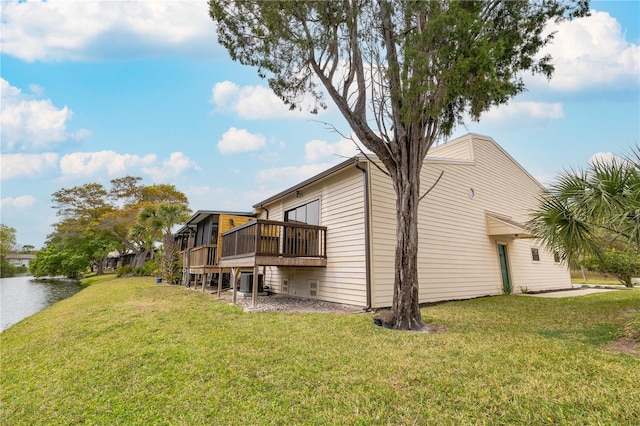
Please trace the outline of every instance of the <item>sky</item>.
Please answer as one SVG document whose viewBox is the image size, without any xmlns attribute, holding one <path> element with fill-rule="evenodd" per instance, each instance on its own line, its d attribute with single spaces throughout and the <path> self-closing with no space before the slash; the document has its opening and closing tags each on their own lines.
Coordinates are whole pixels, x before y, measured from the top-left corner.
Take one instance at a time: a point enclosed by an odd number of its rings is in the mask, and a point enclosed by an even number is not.
<svg viewBox="0 0 640 426">
<path fill-rule="evenodd" d="M 217 41 L 214 23 L 209 19 L 206 1 L 2 1 L 0 29 L 1 141 L 0 222 L 16 229 L 17 244 L 42 247 L 57 218 L 50 195 L 60 189 L 97 182 L 109 187 L 109 180 L 129 175 L 142 177 L 145 185 L 169 183 L 187 195 L 192 210 L 253 211 L 251 206 L 355 154 L 354 144 L 342 136 L 351 134 L 348 126 L 333 104 L 316 116 L 304 111 L 289 111 L 258 76 L 256 70 L 233 62 Z M 592 16 L 548 28 L 557 31 L 553 45 L 548 48 L 557 69 L 552 80 L 525 75 L 528 91 L 511 100 L 509 104 L 486 112 L 478 123 L 470 122 L 456 129 L 453 138 L 469 132 L 490 136 L 544 185 L 564 170 L 584 166 L 593 159 L 628 153 L 633 146 L 640 144 L 640 1 L 592 1 Z"/>
</svg>

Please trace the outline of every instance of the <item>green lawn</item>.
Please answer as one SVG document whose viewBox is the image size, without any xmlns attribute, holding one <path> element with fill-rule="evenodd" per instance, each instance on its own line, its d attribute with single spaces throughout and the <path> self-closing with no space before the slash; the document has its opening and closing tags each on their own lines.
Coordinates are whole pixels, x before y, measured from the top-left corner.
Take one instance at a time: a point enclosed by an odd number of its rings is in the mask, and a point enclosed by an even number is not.
<svg viewBox="0 0 640 426">
<path fill-rule="evenodd" d="M 605 275 L 597 272 L 590 271 L 586 271 L 587 280 L 585 281 L 583 274 L 580 270 L 571 270 L 571 280 L 573 284 L 605 285 L 618 285 L 623 286 L 622 282 L 613 276 L 609 275 Z"/>
<path fill-rule="evenodd" d="M 640 288 L 564 299 L 504 296 L 441 304 L 424 308 L 423 317 L 447 327 L 448 333 L 433 335 L 392 331 L 372 325 L 372 314 L 320 314 L 244 313 L 238 308 L 216 300 L 214 296 L 179 287 L 155 284 L 152 278 L 107 279 L 96 278 L 85 290 L 15 325 L 0 335 L 2 357 L 0 425 L 62 424 L 136 425 L 389 424 L 461 425 L 466 424 L 575 424 L 630 425 L 640 420 L 640 358 L 609 352 L 605 346 L 623 331 L 628 313 L 640 308 Z"/>
</svg>

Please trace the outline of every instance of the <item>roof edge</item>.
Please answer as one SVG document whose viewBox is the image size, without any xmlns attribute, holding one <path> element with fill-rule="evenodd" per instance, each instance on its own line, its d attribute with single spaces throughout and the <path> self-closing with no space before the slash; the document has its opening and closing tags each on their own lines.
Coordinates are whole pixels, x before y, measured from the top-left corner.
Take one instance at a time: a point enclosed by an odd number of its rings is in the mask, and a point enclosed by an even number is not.
<svg viewBox="0 0 640 426">
<path fill-rule="evenodd" d="M 345 161 L 334 166 L 300 183 L 282 191 L 252 206 L 255 209 L 274 201 L 296 191 L 297 190 L 328 176 L 349 166 L 356 163 L 358 156 L 354 156 Z"/>
<path fill-rule="evenodd" d="M 189 225 L 196 219 L 201 216 L 216 215 L 225 214 L 225 215 L 248 216 L 254 216 L 254 212 L 243 212 L 233 211 L 211 210 L 197 210 L 186 222 L 185 220 L 185 225 Z"/>
</svg>

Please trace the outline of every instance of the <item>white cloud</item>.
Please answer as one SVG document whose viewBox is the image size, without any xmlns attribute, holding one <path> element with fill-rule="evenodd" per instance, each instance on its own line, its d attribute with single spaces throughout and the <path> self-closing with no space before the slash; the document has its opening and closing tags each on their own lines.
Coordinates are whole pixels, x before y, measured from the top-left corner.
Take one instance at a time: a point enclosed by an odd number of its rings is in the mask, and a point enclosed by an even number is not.
<svg viewBox="0 0 640 426">
<path fill-rule="evenodd" d="M 338 160 L 354 156 L 359 152 L 353 140 L 344 138 L 333 144 L 323 140 L 312 140 L 305 145 L 305 162 L 311 163 L 321 161 L 332 160 Z M 351 136 L 355 139 L 355 136 Z"/>
<path fill-rule="evenodd" d="M 274 152 L 268 152 L 264 153 L 259 156 L 259 160 L 266 163 L 276 163 L 281 160 L 279 159 L 281 158 L 279 154 Z"/>
<path fill-rule="evenodd" d="M 596 163 L 605 164 L 612 163 L 613 161 L 622 162 L 625 160 L 611 152 L 597 152 L 590 157 L 589 162 L 591 164 L 598 164 Z"/>
<path fill-rule="evenodd" d="M 552 44 L 543 52 L 552 55 L 555 66 L 555 71 L 549 85 L 553 90 L 566 91 L 576 91 L 589 88 L 618 86 L 623 89 L 630 88 L 637 89 L 640 82 L 640 45 L 632 43 L 627 41 L 617 20 L 605 12 L 592 11 L 592 16 L 550 25 L 548 31 L 557 31 Z M 539 75 L 535 79 L 539 85 L 547 84 L 546 80 Z"/>
<path fill-rule="evenodd" d="M 361 145 L 353 133 L 349 138 L 343 138 L 334 143 L 332 143 L 322 140 L 312 140 L 305 144 L 305 149 L 304 164 L 297 166 L 276 167 L 263 170 L 258 172 L 256 176 L 256 181 L 260 189 L 257 193 L 258 197 L 262 197 L 266 194 L 273 194 L 283 189 L 299 183 L 324 171 L 342 161 L 359 153 L 353 141 Z"/>
<path fill-rule="evenodd" d="M 533 172 L 533 176 L 540 184 L 546 188 L 550 188 L 556 181 L 557 177 L 558 176 L 540 169 Z"/>
<path fill-rule="evenodd" d="M 223 134 L 217 145 L 219 151 L 222 155 L 256 151 L 262 149 L 266 144 L 266 139 L 263 135 L 250 133 L 244 129 L 238 129 L 232 126 L 228 131 Z"/>
<path fill-rule="evenodd" d="M 57 166 L 58 154 L 51 152 L 37 154 L 3 154 L 0 156 L 1 172 L 1 179 L 4 180 L 15 178 L 28 177 L 36 177 L 44 172 Z"/>
<path fill-rule="evenodd" d="M 90 136 L 90 132 L 84 129 L 73 132 L 67 130 L 66 124 L 72 118 L 73 112 L 66 106 L 59 108 L 54 105 L 50 99 L 35 99 L 35 94 L 41 93 L 41 88 L 35 85 L 34 96 L 23 93 L 19 88 L 12 86 L 7 80 L 0 78 L 1 105 L 0 110 L 1 145 L 3 151 L 11 151 L 15 149 L 40 149 L 68 139 L 82 140 Z"/>
<path fill-rule="evenodd" d="M 260 171 L 257 175 L 257 180 L 262 184 L 271 189 L 268 191 L 272 193 L 278 192 L 276 188 L 283 189 L 299 183 L 331 167 L 334 164 L 328 163 L 322 163 L 320 164 L 308 164 L 296 167 L 297 166 L 291 166 L 279 168 L 272 168 Z"/>
<path fill-rule="evenodd" d="M 214 187 L 208 186 L 191 186 L 184 191 L 188 198 L 192 210 L 207 210 L 212 208 L 212 200 L 215 200 L 215 209 L 231 211 L 252 212 L 251 206 L 265 193 L 257 194 L 251 190 L 239 190 L 235 188 L 219 186 Z"/>
<path fill-rule="evenodd" d="M 106 173 L 110 176 L 121 176 L 127 174 L 131 174 L 131 169 L 135 169 L 152 166 L 157 163 L 157 159 L 156 155 L 152 154 L 141 156 L 129 154 L 119 154 L 113 151 L 105 151 L 95 152 L 77 152 L 63 156 L 60 161 L 60 166 L 62 174 L 66 176 L 91 176 L 100 173 Z"/>
<path fill-rule="evenodd" d="M 36 198 L 32 196 L 28 195 L 23 195 L 25 196 L 20 196 L 15 198 L 11 197 L 2 198 L 0 201 L 0 208 L 4 209 L 13 207 L 19 209 L 24 209 L 28 208 L 32 206 L 36 203 Z"/>
<path fill-rule="evenodd" d="M 513 101 L 508 104 L 499 107 L 495 107 L 483 114 L 481 118 L 483 122 L 491 121 L 496 122 L 520 120 L 550 120 L 559 119 L 564 116 L 562 103 L 527 102 L 529 101 Z"/>
<path fill-rule="evenodd" d="M 301 118 L 309 118 L 311 114 L 308 111 L 311 105 L 310 103 L 304 104 L 301 110 L 290 110 L 281 99 L 276 96 L 270 88 L 263 86 L 244 86 L 240 87 L 234 83 L 229 81 L 224 81 L 215 84 L 212 90 L 212 96 L 211 100 L 216 106 L 217 112 L 229 112 L 237 114 L 240 118 L 247 119 Z"/>
<path fill-rule="evenodd" d="M 216 42 L 215 25 L 208 15 L 207 1 L 64 1 L 50 0 L 46 2 L 35 1 L 21 2 L 2 2 L 2 31 L 0 42 L 2 52 L 29 61 L 100 60 L 110 58 L 132 58 L 156 56 L 201 56 L 214 53 L 219 48 Z"/>
<path fill-rule="evenodd" d="M 128 175 L 146 174 L 157 181 L 165 181 L 183 174 L 191 170 L 200 170 L 200 167 L 182 152 L 174 152 L 165 160 L 159 160 L 156 154 L 150 154 L 142 156 L 131 154 L 122 154 L 106 150 L 97 152 L 77 152 L 63 156 L 60 160 L 60 168 L 64 177 L 72 177 L 102 176 L 117 177 Z"/>
<path fill-rule="evenodd" d="M 201 170 L 200 167 L 182 152 L 175 152 L 171 154 L 169 159 L 163 161 L 161 167 L 145 167 L 141 170 L 150 175 L 155 181 L 165 181 L 169 179 L 180 175 L 191 170 Z"/>
<path fill-rule="evenodd" d="M 43 87 L 39 85 L 35 84 L 30 84 L 29 87 L 29 89 L 33 95 L 38 96 L 44 96 L 44 93 L 45 91 Z"/>
</svg>

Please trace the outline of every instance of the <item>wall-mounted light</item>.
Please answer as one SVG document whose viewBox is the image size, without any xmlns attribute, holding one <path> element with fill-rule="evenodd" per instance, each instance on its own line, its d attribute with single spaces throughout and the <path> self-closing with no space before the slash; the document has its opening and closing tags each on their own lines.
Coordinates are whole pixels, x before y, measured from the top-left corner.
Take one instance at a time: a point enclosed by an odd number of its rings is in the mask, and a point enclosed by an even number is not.
<svg viewBox="0 0 640 426">
<path fill-rule="evenodd" d="M 301 191 L 297 190 L 296 193 L 296 198 L 300 198 L 302 195 Z"/>
<path fill-rule="evenodd" d="M 233 218 L 230 218 L 229 221 L 230 226 L 233 227 L 235 226 L 235 222 Z"/>
</svg>

